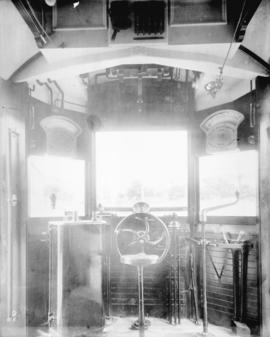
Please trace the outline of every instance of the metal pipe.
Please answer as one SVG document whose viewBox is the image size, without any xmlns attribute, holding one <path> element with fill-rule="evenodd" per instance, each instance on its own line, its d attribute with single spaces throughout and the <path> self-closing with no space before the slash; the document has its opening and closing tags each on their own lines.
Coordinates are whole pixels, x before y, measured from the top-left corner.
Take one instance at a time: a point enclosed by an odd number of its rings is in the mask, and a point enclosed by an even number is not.
<svg viewBox="0 0 270 337">
<path fill-rule="evenodd" d="M 40 80 L 36 80 L 37 83 L 41 86 L 46 86 L 50 94 L 50 105 L 53 106 L 53 91 L 51 87 L 49 86 L 47 82 L 41 82 Z"/>
<path fill-rule="evenodd" d="M 17 1 L 15 4 L 18 9 L 21 13 L 22 16 L 26 18 L 27 22 L 29 19 L 33 25 L 36 31 L 39 35 L 36 39 L 39 38 L 43 44 L 42 45 L 42 46 L 46 44 L 49 41 L 51 41 L 51 39 L 42 25 L 39 21 L 31 5 L 28 0 L 26 0 L 26 1 L 28 8 L 28 10 L 26 6 L 22 1 Z"/>
<path fill-rule="evenodd" d="M 207 214 L 210 212 L 234 205 L 237 203 L 238 203 L 240 195 L 239 191 L 236 191 L 235 194 L 236 199 L 234 201 L 227 203 L 219 205 L 206 208 L 202 209 L 201 213 L 200 214 L 200 221 L 206 223 L 207 219 Z"/>
<path fill-rule="evenodd" d="M 96 198 L 96 130 L 101 127 L 101 123 L 98 117 L 93 115 L 91 115 L 87 117 L 87 121 L 89 129 L 90 139 L 90 149 L 89 153 L 90 163 L 90 170 L 91 174 L 90 179 L 90 215 L 93 220 L 97 219 L 96 218 L 97 209 Z"/>
<path fill-rule="evenodd" d="M 88 105 L 76 103 L 71 101 L 65 100 L 64 99 L 64 103 L 65 103 L 76 106 L 84 108 L 88 107 L 86 106 Z M 55 102 L 61 101 L 62 100 L 56 99 Z"/>
<path fill-rule="evenodd" d="M 26 0 L 28 6 L 32 15 L 36 22 L 39 28 L 38 31 L 40 28 L 39 34 L 40 32 L 40 38 L 42 38 L 45 45 L 47 42 L 43 35 L 41 34 L 44 34 L 45 35 L 47 39 L 51 41 L 51 39 L 47 33 L 43 26 L 38 19 L 33 8 L 29 2 L 30 1 Z M 33 22 L 35 21 L 33 20 L 32 20 Z"/>
<path fill-rule="evenodd" d="M 109 226 L 109 248 L 107 252 L 108 256 L 108 264 L 109 262 L 108 269 L 108 290 L 109 288 L 108 297 L 108 313 L 110 317 L 111 315 L 111 295 L 111 259 L 113 243 L 112 228 L 112 226 Z"/>
<path fill-rule="evenodd" d="M 61 332 L 63 327 L 63 235 L 62 228 L 61 226 L 57 226 L 57 311 L 56 315 L 57 323 L 57 333 L 58 331 L 61 336 Z"/>
<path fill-rule="evenodd" d="M 172 313 L 173 315 L 172 308 L 172 268 L 170 264 L 169 269 L 169 321 L 171 325 L 172 323 Z"/>
<path fill-rule="evenodd" d="M 174 227 L 174 254 L 173 267 L 174 277 L 173 275 L 174 281 L 174 324 L 177 324 L 177 281 L 177 272 L 176 268 L 177 254 L 176 250 L 177 248 L 176 239 L 177 241 L 176 231 Z"/>
<path fill-rule="evenodd" d="M 260 256 L 261 258 L 260 246 L 257 240 L 256 245 L 256 263 L 257 269 L 256 267 L 257 277 L 257 297 L 258 301 L 257 306 L 257 318 L 259 323 L 259 327 L 263 327 L 262 326 L 262 314 L 261 316 L 262 308 L 261 304 L 262 300 L 262 290 L 261 283 L 262 285 L 261 261 Z M 261 328 L 259 330 L 259 335 L 260 333 Z"/>
<path fill-rule="evenodd" d="M 239 293 L 240 295 L 239 288 L 239 252 L 240 252 L 237 248 L 236 250 L 232 250 L 233 262 L 233 286 L 234 306 L 234 316 L 233 320 L 235 321 L 239 321 L 240 313 L 240 300 Z"/>
<path fill-rule="evenodd" d="M 49 267 L 49 288 L 48 307 L 48 325 L 50 329 L 52 321 L 51 317 L 52 318 L 53 317 L 52 302 L 52 295 L 53 283 L 52 285 L 53 279 L 52 280 L 53 271 L 52 273 L 53 264 L 52 266 L 53 260 L 53 243 L 52 228 L 53 227 L 49 226 Z"/>
<path fill-rule="evenodd" d="M 47 79 L 50 84 L 54 84 L 56 88 L 57 88 L 60 93 L 61 97 L 61 105 L 60 107 L 62 111 L 64 107 L 64 92 L 59 85 L 56 80 L 52 80 L 49 78 Z"/>
<path fill-rule="evenodd" d="M 111 286 L 111 263 L 110 256 L 108 253 L 107 260 L 107 314 L 109 318 L 111 315 L 111 296 L 110 292 Z"/>
<path fill-rule="evenodd" d="M 181 322 L 181 262 L 180 245 L 180 239 L 178 235 L 178 276 L 177 274 L 178 278 L 178 324 L 182 323 Z"/>
<path fill-rule="evenodd" d="M 92 175 L 91 173 L 91 194 L 90 192 L 91 198 L 90 202 L 91 204 L 91 218 L 95 220 L 96 218 L 97 205 L 96 204 L 96 134 L 94 130 L 92 130 L 90 131 L 91 141 L 91 150 L 90 148 L 91 154 L 91 161 L 90 163 Z"/>
<path fill-rule="evenodd" d="M 139 319 L 138 324 L 139 322 L 139 327 L 141 328 L 145 326 L 145 322 L 144 307 L 144 294 L 143 275 L 143 268 L 144 267 L 140 266 L 138 268 L 138 284 L 139 302 Z"/>
<path fill-rule="evenodd" d="M 208 321 L 207 302 L 207 284 L 206 265 L 206 246 L 205 227 L 205 222 L 202 222 L 202 234 L 203 232 L 202 241 L 202 252 L 203 270 L 202 269 L 203 277 L 203 332 L 206 336 L 208 333 Z"/>
<path fill-rule="evenodd" d="M 246 323 L 247 309 L 247 283 L 248 263 L 249 245 L 245 242 L 241 251 L 242 260 L 241 267 L 241 316 L 240 318 L 242 323 Z"/>
<path fill-rule="evenodd" d="M 194 266 L 195 265 L 194 261 L 195 257 L 194 251 L 194 247 L 193 244 L 190 248 L 190 260 L 191 270 L 192 286 L 193 298 L 194 302 L 195 316 L 195 323 L 198 324 L 199 322 L 199 317 L 198 300 L 197 287 L 196 274 Z"/>
<path fill-rule="evenodd" d="M 30 85 L 28 85 L 29 92 L 29 96 L 32 97 L 32 92 L 36 91 L 35 90 L 35 85 L 34 83 L 31 89 Z"/>
</svg>

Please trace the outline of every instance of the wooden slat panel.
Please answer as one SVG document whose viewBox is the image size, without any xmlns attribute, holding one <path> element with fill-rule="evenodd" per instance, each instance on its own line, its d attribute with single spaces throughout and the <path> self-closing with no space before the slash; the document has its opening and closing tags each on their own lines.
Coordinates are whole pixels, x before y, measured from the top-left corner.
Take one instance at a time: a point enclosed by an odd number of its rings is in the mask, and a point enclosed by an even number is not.
<svg viewBox="0 0 270 337">
<path fill-rule="evenodd" d="M 210 321 L 217 324 L 226 324 L 223 322 L 227 321 L 228 325 L 233 316 L 233 263 L 231 251 L 227 251 L 219 247 L 208 247 L 207 262 L 207 291 L 209 318 Z M 248 260 L 247 283 L 248 284 L 247 291 L 247 321 L 255 326 L 258 325 L 258 301 L 257 294 L 258 296 L 257 281 L 257 253 L 255 248 L 252 248 L 249 252 Z M 207 233 L 207 239 L 211 241 L 217 240 L 223 241 L 222 235 L 214 233 Z M 218 272 L 220 273 L 225 263 L 225 267 L 221 279 L 219 280 L 212 264 L 213 261 Z M 239 257 L 239 269 L 241 273 L 241 254 Z M 201 256 L 201 249 L 198 247 L 198 255 Z M 255 240 L 256 238 L 253 234 L 249 239 Z M 211 255 L 212 261 L 211 263 L 209 254 Z"/>
</svg>

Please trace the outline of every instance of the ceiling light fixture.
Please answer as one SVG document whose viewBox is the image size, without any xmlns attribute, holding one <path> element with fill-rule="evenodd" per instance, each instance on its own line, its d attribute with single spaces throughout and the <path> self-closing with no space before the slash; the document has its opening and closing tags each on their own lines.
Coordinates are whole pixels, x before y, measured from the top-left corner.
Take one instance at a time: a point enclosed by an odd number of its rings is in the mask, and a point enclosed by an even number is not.
<svg viewBox="0 0 270 337">
<path fill-rule="evenodd" d="M 209 82 L 205 85 L 205 89 L 209 95 L 210 94 L 214 99 L 218 91 L 222 88 L 223 84 L 222 70 L 223 70 L 221 66 L 220 68 L 220 72 L 218 77 L 214 80 Z"/>
<path fill-rule="evenodd" d="M 53 6 L 56 4 L 56 0 L 45 0 L 45 2 L 47 5 L 52 7 Z"/>
<path fill-rule="evenodd" d="M 224 59 L 224 61 L 221 67 L 219 67 L 219 73 L 218 77 L 214 80 L 207 83 L 204 87 L 208 94 L 209 94 L 214 98 L 219 90 L 222 88 L 223 84 L 223 71 L 225 67 L 227 61 L 233 44 L 235 40 L 236 34 L 238 30 L 240 24 L 243 17 L 243 13 L 245 8 L 246 2 L 246 0 L 243 3 L 241 11 L 235 30 L 231 41 L 226 55 Z"/>
</svg>

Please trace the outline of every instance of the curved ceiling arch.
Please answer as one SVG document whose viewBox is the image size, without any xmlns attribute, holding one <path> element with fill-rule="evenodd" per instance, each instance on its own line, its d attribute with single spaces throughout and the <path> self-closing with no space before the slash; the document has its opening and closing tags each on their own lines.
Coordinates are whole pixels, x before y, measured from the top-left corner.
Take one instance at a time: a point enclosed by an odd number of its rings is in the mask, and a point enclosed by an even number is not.
<svg viewBox="0 0 270 337">
<path fill-rule="evenodd" d="M 107 68 L 125 64 L 157 64 L 208 73 L 215 75 L 219 73 L 219 69 L 224 61 L 224 58 L 217 56 L 185 51 L 146 46 L 133 46 L 114 49 L 107 49 L 91 52 L 82 56 L 73 57 L 55 62 L 48 62 L 45 57 L 41 54 L 30 62 L 28 62 L 18 69 L 11 79 L 15 82 L 32 82 L 37 79 L 44 80 L 48 78 L 52 78 L 56 79 L 79 75 L 85 73 L 89 73 Z M 232 59 L 228 61 L 224 70 L 224 75 L 235 78 L 250 79 L 259 76 L 267 76 L 268 72 L 265 68 L 245 53 L 238 49 Z"/>
</svg>

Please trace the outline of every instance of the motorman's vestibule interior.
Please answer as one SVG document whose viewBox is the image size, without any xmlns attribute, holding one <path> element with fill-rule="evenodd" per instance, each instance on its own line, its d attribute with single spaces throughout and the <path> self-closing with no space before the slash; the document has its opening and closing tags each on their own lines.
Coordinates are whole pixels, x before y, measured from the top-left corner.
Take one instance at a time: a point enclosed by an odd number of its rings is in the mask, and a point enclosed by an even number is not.
<svg viewBox="0 0 270 337">
<path fill-rule="evenodd" d="M 0 336 L 5 337 L 123 337 L 270 336 L 270 61 L 270 0 L 1 0 L 0 5 L 0 296 Z"/>
</svg>

